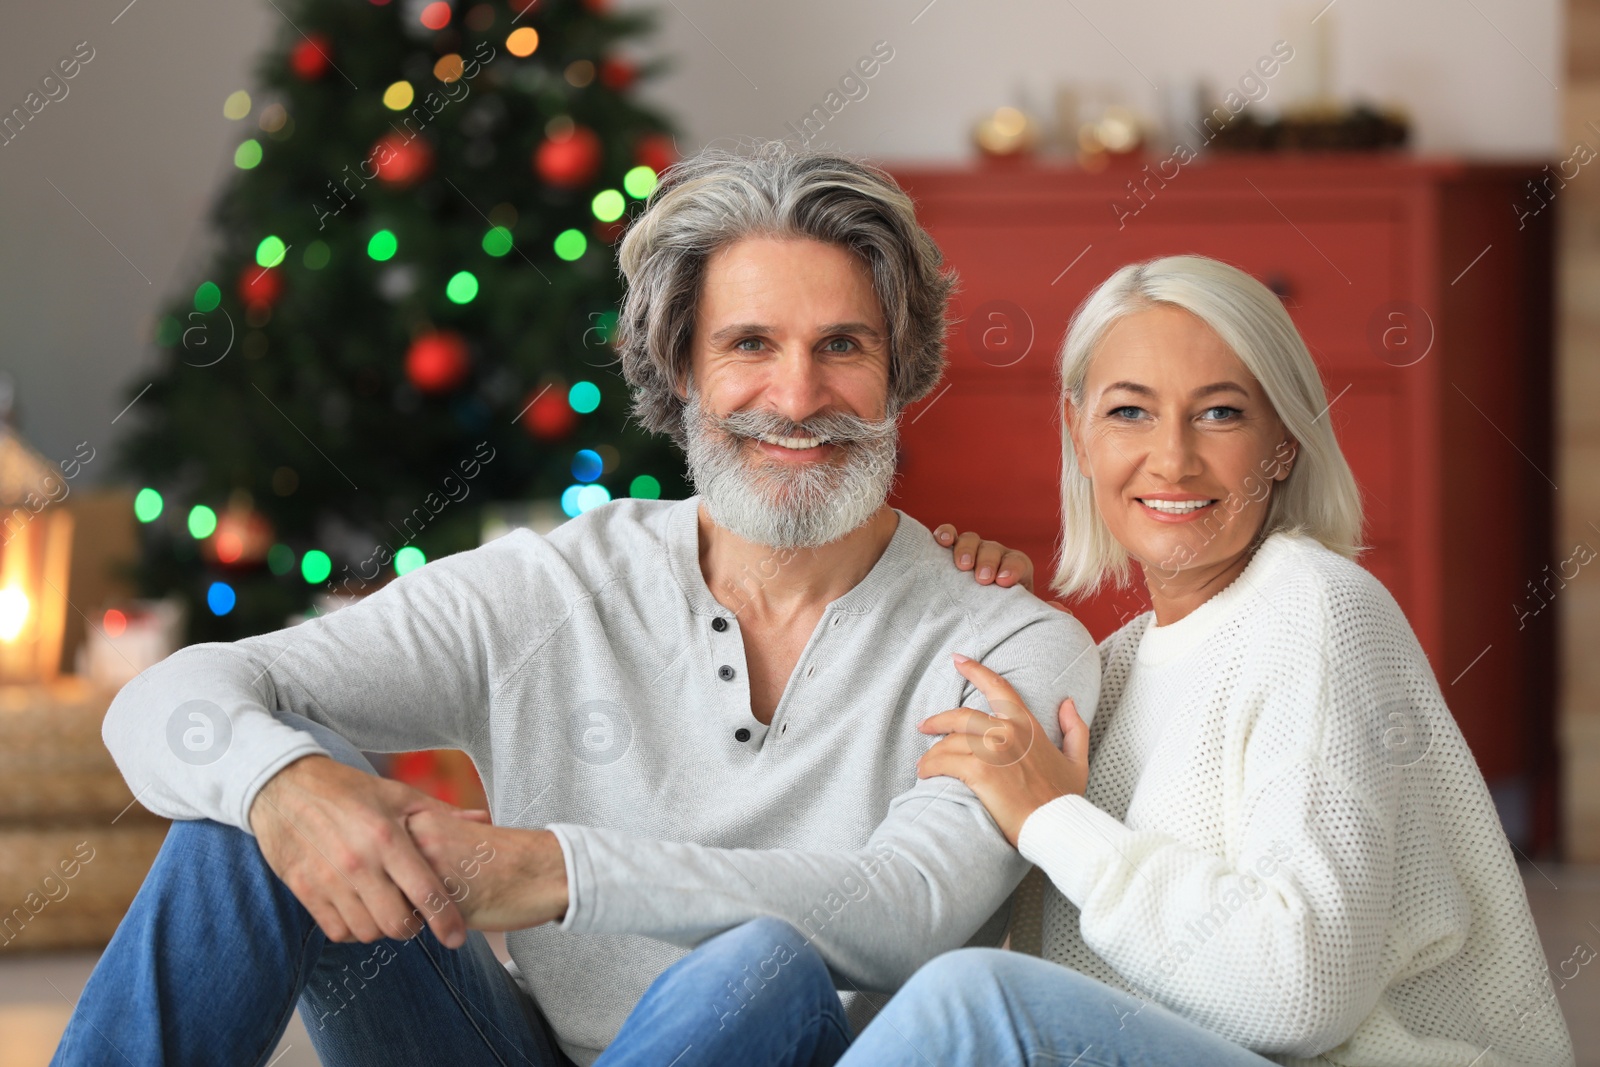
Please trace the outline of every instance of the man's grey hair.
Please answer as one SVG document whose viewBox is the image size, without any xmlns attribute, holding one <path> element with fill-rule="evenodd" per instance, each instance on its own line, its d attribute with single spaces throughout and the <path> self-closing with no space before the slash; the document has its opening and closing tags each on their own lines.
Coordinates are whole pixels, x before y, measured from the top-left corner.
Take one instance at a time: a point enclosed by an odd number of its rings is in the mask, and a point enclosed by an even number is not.
<svg viewBox="0 0 1600 1067">
<path fill-rule="evenodd" d="M 684 402 L 674 388 L 687 381 L 697 305 L 707 260 L 719 248 L 748 237 L 808 238 L 842 247 L 857 256 L 868 270 L 887 326 L 889 355 L 888 415 L 927 395 L 942 376 L 945 360 L 946 307 L 957 283 L 953 271 L 942 269 L 942 253 L 916 220 L 912 200 L 884 170 L 835 153 L 797 148 L 782 141 L 758 142 L 745 154 L 711 148 L 668 168 L 621 242 L 618 261 L 627 285 L 616 333 L 622 373 L 632 389 L 634 414 L 645 428 L 685 445 Z"/>
</svg>

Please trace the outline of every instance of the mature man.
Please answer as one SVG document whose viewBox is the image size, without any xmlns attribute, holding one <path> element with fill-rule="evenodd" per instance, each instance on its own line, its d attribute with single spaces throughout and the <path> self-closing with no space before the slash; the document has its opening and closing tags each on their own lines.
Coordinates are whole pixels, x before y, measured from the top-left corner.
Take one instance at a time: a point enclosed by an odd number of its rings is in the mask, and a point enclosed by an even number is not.
<svg viewBox="0 0 1600 1067">
<path fill-rule="evenodd" d="M 639 419 L 682 444 L 698 495 L 685 501 L 614 500 L 542 536 L 524 530 L 416 570 L 355 605 L 288 630 L 180 651 L 122 690 L 103 733 L 129 784 L 152 811 L 180 820 L 85 991 L 58 1052 L 58 1062 L 263 1062 L 298 1004 L 324 1062 L 594 1062 L 653 979 L 697 943 L 764 915 L 784 919 L 820 948 L 859 1026 L 870 1009 L 854 991 L 892 991 L 929 957 L 966 943 L 997 942 L 1008 896 L 1027 869 L 970 791 L 952 778 L 916 779 L 914 762 L 933 740 L 915 728 L 927 716 L 980 698 L 950 664 L 951 651 L 981 658 L 1041 714 L 1039 743 L 1060 743 L 1054 711 L 1066 696 L 1087 719 L 1099 694 L 1098 658 L 1082 625 L 1017 588 L 984 588 L 959 571 L 925 527 L 887 504 L 899 413 L 940 378 L 949 277 L 905 194 L 884 174 L 846 159 L 768 145 L 746 155 L 707 153 L 670 170 L 620 248 L 628 288 L 618 342 Z M 366 772 L 358 752 L 441 748 L 468 751 L 488 790 L 494 825 Z M 226 741 L 201 758 L 177 740 L 191 720 L 211 724 Z M 507 930 L 513 980 L 469 927 Z"/>
</svg>

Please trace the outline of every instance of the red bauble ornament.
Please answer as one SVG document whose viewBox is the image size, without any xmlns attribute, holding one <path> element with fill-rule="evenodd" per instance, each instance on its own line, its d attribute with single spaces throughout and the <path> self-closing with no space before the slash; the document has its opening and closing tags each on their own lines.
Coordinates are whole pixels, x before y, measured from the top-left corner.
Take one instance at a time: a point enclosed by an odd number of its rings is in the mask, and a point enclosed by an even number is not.
<svg viewBox="0 0 1600 1067">
<path fill-rule="evenodd" d="M 649 134 L 640 138 L 635 147 L 635 158 L 638 163 L 649 167 L 659 175 L 678 160 L 678 154 L 671 138 L 664 134 Z"/>
<path fill-rule="evenodd" d="M 252 307 L 269 308 L 276 303 L 282 293 L 283 285 L 282 272 L 276 267 L 264 268 L 249 263 L 240 274 L 237 289 L 238 295 L 244 303 Z"/>
<path fill-rule="evenodd" d="M 331 67 L 332 42 L 326 35 L 315 33 L 309 35 L 296 44 L 291 51 L 289 61 L 292 71 L 304 81 L 315 81 L 324 76 Z"/>
<path fill-rule="evenodd" d="M 599 71 L 599 79 L 604 86 L 610 89 L 620 91 L 629 88 L 636 79 L 638 72 L 636 66 L 625 60 L 613 57 L 607 57 L 601 60 Z"/>
<path fill-rule="evenodd" d="M 466 340 L 460 335 L 451 331 L 434 331 L 418 337 L 408 349 L 405 364 L 405 372 L 412 385 L 423 393 L 441 393 L 451 390 L 461 383 L 469 369 L 469 352 Z"/>
<path fill-rule="evenodd" d="M 431 170 L 433 159 L 433 151 L 425 141 L 415 138 L 409 139 L 398 133 L 389 133 L 382 138 L 374 145 L 369 157 L 381 181 L 396 187 L 403 187 L 417 181 Z"/>
<path fill-rule="evenodd" d="M 598 172 L 601 163 L 602 147 L 600 138 L 593 130 L 575 125 L 566 136 L 550 137 L 542 142 L 536 151 L 534 159 L 534 170 L 542 180 L 548 184 L 565 188 L 579 187 L 590 182 Z"/>
<path fill-rule="evenodd" d="M 544 389 L 528 406 L 521 420 L 524 427 L 537 439 L 552 441 L 566 437 L 577 428 L 579 417 L 568 401 L 566 386 L 558 382 Z"/>
</svg>

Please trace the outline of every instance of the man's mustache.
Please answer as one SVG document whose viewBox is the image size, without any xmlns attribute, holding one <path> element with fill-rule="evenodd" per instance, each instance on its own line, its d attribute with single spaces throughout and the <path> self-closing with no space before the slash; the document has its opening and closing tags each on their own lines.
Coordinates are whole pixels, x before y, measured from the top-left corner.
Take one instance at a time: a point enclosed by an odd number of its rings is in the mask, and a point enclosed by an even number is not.
<svg viewBox="0 0 1600 1067">
<path fill-rule="evenodd" d="M 822 438 L 832 443 L 858 443 L 892 438 L 897 430 L 897 418 L 893 415 L 880 420 L 865 419 L 845 412 L 823 413 L 800 422 L 795 422 L 771 410 L 745 409 L 712 419 L 713 425 L 727 434 L 749 437 L 769 436 Z"/>
</svg>

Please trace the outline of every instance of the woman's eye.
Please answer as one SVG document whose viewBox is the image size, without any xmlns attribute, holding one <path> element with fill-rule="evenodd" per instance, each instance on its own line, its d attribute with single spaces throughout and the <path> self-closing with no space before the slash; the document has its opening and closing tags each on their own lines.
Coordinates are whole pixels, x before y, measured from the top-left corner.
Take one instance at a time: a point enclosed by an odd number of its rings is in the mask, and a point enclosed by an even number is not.
<svg viewBox="0 0 1600 1067">
<path fill-rule="evenodd" d="M 1131 421 L 1136 419 L 1144 414 L 1143 409 L 1131 405 L 1118 407 L 1107 412 L 1107 417 Z"/>
<path fill-rule="evenodd" d="M 1228 421 L 1242 414 L 1241 409 L 1228 406 L 1216 406 L 1206 410 L 1205 415 L 1208 421 Z"/>
</svg>

